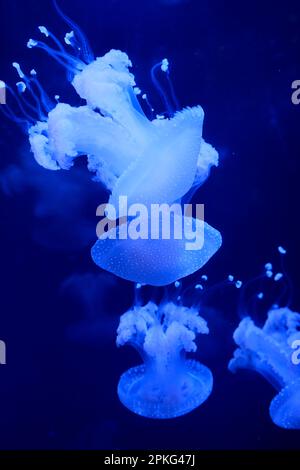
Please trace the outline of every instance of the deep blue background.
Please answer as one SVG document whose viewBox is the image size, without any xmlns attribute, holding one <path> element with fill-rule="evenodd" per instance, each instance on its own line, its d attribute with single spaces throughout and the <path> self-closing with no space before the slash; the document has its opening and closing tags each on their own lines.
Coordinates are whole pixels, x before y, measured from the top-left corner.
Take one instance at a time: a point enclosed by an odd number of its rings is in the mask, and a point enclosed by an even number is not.
<svg viewBox="0 0 300 470">
<path fill-rule="evenodd" d="M 28 143 L 19 128 L 1 117 L 0 160 L 1 204 L 1 255 L 0 338 L 7 342 L 7 366 L 0 366 L 0 448 L 68 448 L 149 449 L 184 448 L 189 449 L 298 448 L 300 440 L 299 432 L 280 430 L 273 425 L 268 414 L 268 405 L 274 394 L 272 387 L 257 375 L 246 371 L 234 376 L 227 371 L 227 364 L 234 348 L 232 333 L 240 319 L 237 310 L 238 292 L 229 289 L 219 290 L 205 302 L 204 316 L 209 320 L 211 335 L 200 342 L 197 355 L 214 373 L 215 383 L 212 395 L 206 403 L 189 415 L 170 421 L 152 421 L 133 415 L 119 403 L 116 390 L 120 374 L 139 361 L 131 349 L 116 350 L 115 335 L 119 317 L 133 302 L 133 288 L 131 284 L 102 273 L 92 262 L 89 251 L 95 237 L 95 209 L 105 196 L 100 187 L 91 180 L 82 161 L 70 172 L 51 173 L 40 168 L 33 162 Z M 294 286 L 293 308 L 300 310 L 299 193 L 300 108 L 291 104 L 291 82 L 300 78 L 300 2 L 193 0 L 172 3 L 165 0 L 60 0 L 60 5 L 81 27 L 88 37 L 96 55 L 102 55 L 111 48 L 119 48 L 128 53 L 133 62 L 138 85 L 149 94 L 158 111 L 163 111 L 149 79 L 149 69 L 156 62 L 167 56 L 172 64 L 172 77 L 181 106 L 201 104 L 206 112 L 204 137 L 220 151 L 222 163 L 199 192 L 198 201 L 206 203 L 206 220 L 223 233 L 224 246 L 205 268 L 213 284 L 231 272 L 243 279 L 252 279 L 267 260 L 276 261 L 276 247 L 281 244 L 288 248 L 287 268 Z M 24 47 L 29 37 L 37 37 L 36 26 L 45 25 L 61 38 L 67 29 L 54 10 L 50 0 L 1 0 L 0 31 L 1 48 L 0 79 L 14 83 L 16 77 L 9 64 L 15 59 L 30 70 L 34 66 L 40 73 L 40 80 L 51 94 L 59 92 L 64 100 L 75 99 L 63 70 L 41 51 L 30 51 Z M 197 275 L 185 283 L 195 282 Z"/>
</svg>

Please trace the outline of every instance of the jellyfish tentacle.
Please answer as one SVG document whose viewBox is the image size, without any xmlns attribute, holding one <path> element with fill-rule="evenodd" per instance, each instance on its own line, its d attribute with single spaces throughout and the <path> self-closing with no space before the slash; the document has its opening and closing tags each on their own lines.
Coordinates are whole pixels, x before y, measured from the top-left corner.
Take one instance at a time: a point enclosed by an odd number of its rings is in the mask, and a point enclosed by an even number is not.
<svg viewBox="0 0 300 470">
<path fill-rule="evenodd" d="M 31 70 L 30 74 L 31 76 L 29 77 L 23 73 L 19 64 L 14 61 L 13 66 L 17 71 L 22 81 L 16 85 L 24 85 L 18 89 L 21 94 L 22 92 L 22 100 L 27 107 L 32 111 L 37 114 L 39 120 L 45 121 L 50 110 L 54 108 L 54 104 L 40 84 L 37 78 L 37 74 L 35 70 Z M 35 107 L 27 100 L 26 100 L 24 95 L 26 90 L 35 103 Z M 33 84 L 38 90 L 38 96 L 32 87 Z"/>
<path fill-rule="evenodd" d="M 168 117 L 172 117 L 175 113 L 175 109 L 168 98 L 166 93 L 164 91 L 162 86 L 159 81 L 157 77 L 157 72 L 160 71 L 165 72 L 168 78 L 168 69 L 163 65 L 166 63 L 167 59 L 163 59 L 165 60 L 161 61 L 153 66 L 151 70 L 151 78 L 153 83 L 155 87 L 162 99 L 166 108 L 167 113 Z M 175 95 L 174 89 L 173 91 L 174 95 Z"/>
<path fill-rule="evenodd" d="M 64 51 L 57 50 L 47 45 L 45 42 L 32 39 L 30 39 L 27 44 L 27 48 L 39 48 L 45 51 L 69 72 L 74 76 L 78 71 L 82 70 L 86 65 L 85 63 Z"/>
<path fill-rule="evenodd" d="M 20 118 L 9 106 L 8 104 L 5 105 L 5 109 L 1 106 L 2 112 L 3 110 L 4 114 L 6 109 L 10 114 L 12 116 L 12 120 L 19 123 L 19 119 L 22 123 L 24 120 L 30 125 L 34 124 L 36 121 L 36 117 L 29 114 L 28 112 L 23 105 L 23 101 L 26 107 L 27 104 L 25 100 L 21 100 L 10 86 L 6 84 L 6 88 L 13 97 L 18 106 L 20 110 L 20 114 L 25 118 Z M 32 110 L 36 112 L 35 108 Z"/>
<path fill-rule="evenodd" d="M 80 53 L 84 62 L 88 64 L 92 62 L 95 58 L 91 48 L 88 40 L 78 25 L 65 14 L 64 14 L 62 10 L 59 6 L 57 2 L 57 0 L 53 0 L 54 6 L 59 15 L 72 29 L 74 32 L 76 34 L 80 49 Z"/>
</svg>

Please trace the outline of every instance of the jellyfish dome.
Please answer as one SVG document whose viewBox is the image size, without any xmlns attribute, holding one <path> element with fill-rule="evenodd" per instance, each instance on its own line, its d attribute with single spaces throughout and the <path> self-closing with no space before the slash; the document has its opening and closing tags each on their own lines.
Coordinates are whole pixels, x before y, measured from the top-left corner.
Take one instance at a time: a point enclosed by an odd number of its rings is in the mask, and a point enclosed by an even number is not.
<svg viewBox="0 0 300 470">
<path fill-rule="evenodd" d="M 235 352 L 229 364 L 229 370 L 235 372 L 239 369 L 244 368 L 253 370 L 259 373 L 264 377 L 274 386 L 278 393 L 270 404 L 270 416 L 274 423 L 280 427 L 288 429 L 300 429 L 300 365 L 293 358 L 295 352 L 293 348 L 296 341 L 300 343 L 300 314 L 292 311 L 287 307 L 270 310 L 265 325 L 261 328 L 255 325 L 251 318 L 247 317 L 243 319 L 234 333 L 234 340 L 239 347 Z"/>
<path fill-rule="evenodd" d="M 118 394 L 121 401 L 127 408 L 139 415 L 150 418 L 159 419 L 174 418 L 185 414 L 200 406 L 210 395 L 213 385 L 213 379 L 211 371 L 205 366 L 193 359 L 186 358 L 186 353 L 195 352 L 197 348 L 195 340 L 197 334 L 208 334 L 209 331 L 205 320 L 199 316 L 198 309 L 190 308 L 171 302 L 164 302 L 158 305 L 152 301 L 142 306 L 135 306 L 121 317 L 117 339 L 117 345 L 122 346 L 126 344 L 132 345 L 140 354 L 143 360 L 143 364 L 130 369 L 122 375 L 118 387 Z"/>
<path fill-rule="evenodd" d="M 18 122 L 26 122 L 32 152 L 37 163 L 46 169 L 54 171 L 71 169 L 77 157 L 86 156 L 88 168 L 109 193 L 109 206 L 115 208 L 113 218 L 117 227 L 125 209 L 120 202 L 125 196 L 129 207 L 142 205 L 148 213 L 139 215 L 144 224 L 148 223 L 149 209 L 154 205 L 179 203 L 208 178 L 211 167 L 218 165 L 218 153 L 202 136 L 204 113 L 200 106 L 179 110 L 169 76 L 169 65 L 167 58 L 154 66 L 151 72 L 153 83 L 163 99 L 167 111 L 162 115 L 154 116 L 150 105 L 151 117 L 147 116 L 146 109 L 149 102 L 146 94 L 142 94 L 131 71 L 132 64 L 127 54 L 119 50 L 112 50 L 101 57 L 95 58 L 84 35 L 76 25 L 64 15 L 56 5 L 57 10 L 72 29 L 64 38 L 65 46 L 44 26 L 39 27 L 40 33 L 53 43 L 53 47 L 40 40 L 30 39 L 27 45 L 29 49 L 39 48 L 44 50 L 65 68 L 72 85 L 84 104 L 77 107 L 61 102 L 58 95 L 54 100 L 49 98 L 39 82 L 34 69 L 27 76 L 17 62 L 13 64 L 21 80 L 17 83 L 18 95 L 11 90 L 19 108 L 19 116 L 8 106 L 3 111 Z M 206 223 L 200 229 L 197 218 L 183 214 L 177 219 L 176 224 L 186 224 L 202 232 L 202 242 L 197 251 L 185 250 L 184 236 L 179 240 L 171 236 L 167 239 L 147 237 L 123 238 L 118 236 L 119 230 L 107 231 L 106 236 L 98 240 L 92 250 L 92 258 L 99 267 L 127 280 L 155 285 L 165 285 L 199 270 L 215 253 L 221 247 L 222 239 L 218 231 Z M 159 81 L 159 74 L 165 74 L 170 85 L 172 99 L 168 98 Z M 106 214 L 110 219 L 113 213 L 107 209 Z M 138 219 L 136 214 L 130 219 Z M 129 228 L 128 220 L 125 225 Z"/>
</svg>

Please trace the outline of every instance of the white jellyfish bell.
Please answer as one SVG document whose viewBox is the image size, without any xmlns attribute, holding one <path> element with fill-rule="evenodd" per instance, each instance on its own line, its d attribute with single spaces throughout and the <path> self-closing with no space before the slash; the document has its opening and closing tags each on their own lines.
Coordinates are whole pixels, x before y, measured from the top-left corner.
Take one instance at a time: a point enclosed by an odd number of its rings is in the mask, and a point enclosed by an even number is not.
<svg viewBox="0 0 300 470">
<path fill-rule="evenodd" d="M 20 78 L 18 89 L 21 97 L 15 96 L 23 115 L 21 119 L 15 115 L 15 120 L 27 121 L 31 149 L 38 164 L 49 170 L 67 170 L 71 168 L 76 157 L 87 156 L 88 168 L 110 193 L 109 204 L 116 208 L 115 216 L 116 226 L 121 215 L 119 211 L 120 198 L 126 196 L 129 207 L 140 203 L 148 210 L 154 205 L 181 203 L 183 197 L 202 184 L 209 175 L 211 167 L 218 165 L 218 154 L 214 148 L 205 142 L 202 136 L 204 113 L 200 105 L 175 112 L 176 100 L 169 76 L 169 62 L 165 59 L 154 67 L 151 73 L 154 84 L 164 99 L 168 112 L 167 116 L 149 119 L 142 108 L 134 76 L 130 71 L 132 64 L 127 55 L 119 50 L 111 50 L 102 57 L 94 58 L 87 41 L 79 28 L 56 7 L 73 30 L 65 36 L 66 46 L 74 49 L 75 53 L 70 53 L 46 27 L 40 25 L 39 32 L 54 43 L 54 48 L 34 39 L 29 39 L 28 48 L 42 48 L 66 68 L 70 80 L 77 93 L 86 103 L 82 106 L 76 107 L 49 99 L 37 79 L 35 70 L 27 77 L 18 64 L 14 64 Z M 202 232 L 202 244 L 198 250 L 187 250 L 185 237 L 154 240 L 149 234 L 148 239 L 112 236 L 119 233 L 117 228 L 98 240 L 92 250 L 92 256 L 95 263 L 102 268 L 128 280 L 156 285 L 165 285 L 199 270 L 220 247 L 222 242 L 220 233 L 202 220 L 202 225 L 196 218 L 182 214 L 180 218 L 175 220 L 176 225 L 186 223 Z M 165 74 L 171 90 L 171 101 L 166 97 L 157 77 L 158 73 Z M 12 117 L 11 108 L 4 111 Z M 144 224 L 148 218 L 148 213 L 144 218 Z"/>
</svg>

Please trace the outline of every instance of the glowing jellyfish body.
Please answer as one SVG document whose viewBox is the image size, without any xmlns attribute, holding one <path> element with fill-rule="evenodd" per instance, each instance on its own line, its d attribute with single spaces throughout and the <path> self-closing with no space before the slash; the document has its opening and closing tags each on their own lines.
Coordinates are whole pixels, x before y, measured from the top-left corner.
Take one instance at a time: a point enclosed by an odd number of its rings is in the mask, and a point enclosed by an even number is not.
<svg viewBox="0 0 300 470">
<path fill-rule="evenodd" d="M 201 185 L 209 175 L 211 167 L 218 165 L 218 154 L 212 146 L 205 142 L 202 136 L 204 113 L 200 106 L 191 108 L 150 119 L 145 115 L 138 97 L 140 91 L 136 86 L 134 75 L 130 72 L 131 62 L 126 54 L 118 50 L 112 50 L 102 57 L 94 58 L 82 33 L 56 6 L 58 11 L 74 30 L 65 36 L 65 43 L 76 50 L 76 56 L 69 53 L 47 28 L 39 27 L 40 32 L 55 43 L 56 48 L 52 48 L 43 42 L 29 39 L 28 48 L 42 48 L 66 68 L 76 93 L 86 102 L 85 106 L 75 107 L 65 103 L 51 104 L 36 78 L 36 71 L 31 71 L 31 77 L 26 77 L 18 63 L 14 65 L 22 81 L 17 85 L 22 98 L 17 100 L 23 110 L 26 106 L 32 111 L 32 103 L 25 99 L 26 89 L 32 100 L 38 102 L 39 98 L 33 91 L 34 87 L 39 88 L 42 103 L 38 107 L 38 119 L 31 117 L 29 121 L 29 139 L 34 156 L 38 164 L 49 170 L 71 169 L 75 158 L 87 155 L 88 169 L 95 174 L 95 179 L 103 183 L 110 193 L 109 204 L 117 209 L 115 213 L 116 222 L 122 216 L 121 198 L 126 196 L 128 205 L 142 204 L 148 211 L 152 205 L 180 203 L 190 190 Z M 220 233 L 205 223 L 202 232 L 203 242 L 197 254 L 185 249 L 184 238 L 179 241 L 171 237 L 167 240 L 138 239 L 116 240 L 106 236 L 97 242 L 92 250 L 93 261 L 100 267 L 128 280 L 156 285 L 164 285 L 200 269 L 220 247 L 222 242 Z M 164 94 L 156 76 L 157 70 L 168 75 L 168 63 L 166 59 L 152 69 L 152 76 L 155 86 L 164 98 Z M 189 225 L 197 225 L 197 221 L 189 215 Z M 170 111 L 169 101 L 165 98 L 166 105 Z M 186 216 L 182 215 L 180 222 L 184 222 Z M 144 221 L 149 217 L 145 214 Z"/>
<path fill-rule="evenodd" d="M 234 355 L 229 364 L 229 368 L 233 373 L 238 369 L 243 368 L 252 369 L 264 376 L 276 389 L 278 393 L 272 401 L 270 405 L 270 415 L 274 423 L 282 428 L 293 429 L 300 429 L 300 366 L 293 361 L 293 344 L 300 339 L 300 314 L 293 312 L 288 308 L 273 309 L 268 313 L 268 318 L 263 328 L 258 328 L 249 317 L 243 319 L 234 334 L 234 339 L 239 348 L 235 351 Z"/>
<path fill-rule="evenodd" d="M 185 358 L 185 352 L 195 352 L 197 348 L 194 340 L 197 334 L 208 334 L 209 330 L 204 319 L 199 316 L 197 309 L 192 309 L 169 302 L 158 305 L 150 301 L 147 305 L 133 308 L 122 316 L 118 330 L 117 344 L 121 346 L 127 343 L 135 347 L 142 357 L 144 364 L 133 368 L 123 374 L 118 385 L 118 394 L 121 401 L 125 406 L 135 413 L 149 418 L 162 419 L 172 418 L 186 414 L 202 404 L 210 395 L 213 385 L 213 378 L 209 369 L 197 361 Z"/>
<path fill-rule="evenodd" d="M 221 244 L 221 238 L 219 232 L 212 227 L 208 223 L 203 223 L 203 234 L 201 238 L 203 245 L 202 249 L 189 250 L 185 248 L 190 241 L 184 238 L 184 232 L 181 239 L 175 239 L 171 237 L 168 239 L 153 239 L 150 237 L 143 239 L 133 239 L 129 237 L 123 239 L 117 235 L 98 240 L 92 249 L 92 257 L 95 263 L 104 269 L 126 279 L 134 282 L 138 279 L 140 283 L 156 286 L 163 286 L 185 277 L 201 268 L 210 259 Z M 120 232 L 123 229 L 119 227 L 116 232 Z M 198 233 L 202 229 L 198 227 Z M 195 219 L 191 220 L 195 223 Z"/>
</svg>

